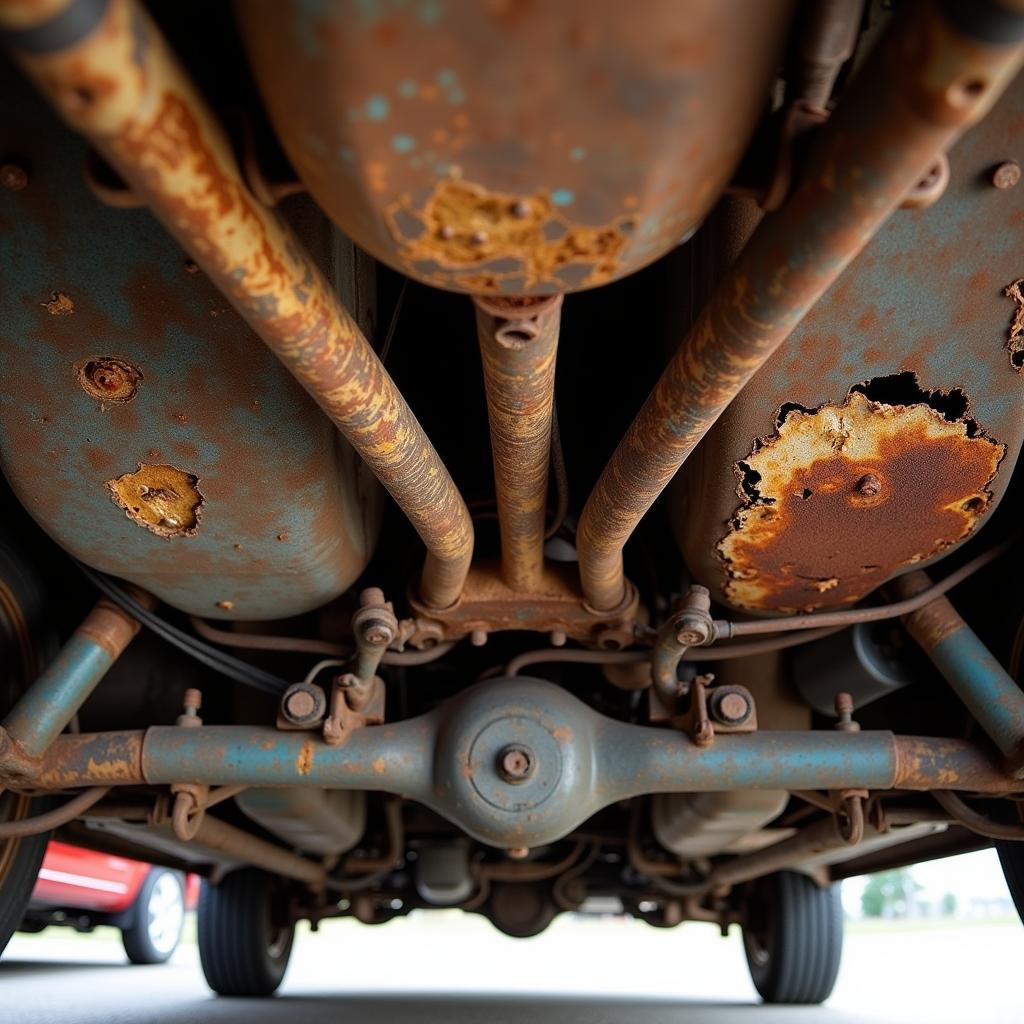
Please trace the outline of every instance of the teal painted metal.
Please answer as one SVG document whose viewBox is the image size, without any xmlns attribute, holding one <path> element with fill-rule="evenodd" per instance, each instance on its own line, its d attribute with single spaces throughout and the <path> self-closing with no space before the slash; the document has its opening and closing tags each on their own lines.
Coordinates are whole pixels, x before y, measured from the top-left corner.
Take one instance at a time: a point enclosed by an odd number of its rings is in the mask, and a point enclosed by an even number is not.
<svg viewBox="0 0 1024 1024">
<path fill-rule="evenodd" d="M 381 791 L 411 798 L 435 810 L 477 840 L 499 847 L 544 845 L 566 835 L 597 811 L 618 801 L 653 792 L 729 791 L 739 789 L 957 789 L 1005 793 L 1014 785 L 982 751 L 962 741 L 897 737 L 887 732 L 766 732 L 718 737 L 711 748 L 700 748 L 680 732 L 623 724 L 600 715 L 551 682 L 518 678 L 475 686 L 429 714 L 399 724 L 358 729 L 340 746 L 328 746 L 317 735 L 240 726 L 154 727 L 143 734 L 115 733 L 59 738 L 35 783 L 45 789 L 103 783 L 292 786 Z M 527 780 L 511 783 L 500 773 L 500 755 L 510 745 L 529 748 L 535 768 Z"/>
<path fill-rule="evenodd" d="M 928 648 L 927 653 L 989 737 L 1007 758 L 1011 768 L 1017 778 L 1024 777 L 1024 692 L 972 630 L 964 625 Z"/>
<path fill-rule="evenodd" d="M 19 743 L 24 753 L 31 757 L 40 757 L 66 726 L 116 660 L 107 649 L 88 636 L 75 633 L 54 660 L 18 702 L 3 723 L 11 738 Z"/>
<path fill-rule="evenodd" d="M 0 464 L 19 500 L 56 542 L 92 567 L 135 582 L 179 609 L 214 618 L 261 619 L 293 615 L 320 606 L 348 588 L 365 566 L 376 540 L 381 496 L 376 482 L 312 400 L 147 211 L 105 206 L 90 193 L 83 174 L 87 146 L 60 123 L 53 112 L 8 61 L 0 61 L 0 92 L 4 97 L 0 152 L 17 155 L 30 172 L 26 189 L 0 192 Z M 195 534 L 167 538 L 134 523 L 112 500 L 107 481 L 139 469 L 139 464 L 170 465 L 196 477 L 203 502 Z M 104 403 L 82 390 L 75 367 L 96 356 L 123 359 L 142 374 L 130 401 Z"/>
</svg>

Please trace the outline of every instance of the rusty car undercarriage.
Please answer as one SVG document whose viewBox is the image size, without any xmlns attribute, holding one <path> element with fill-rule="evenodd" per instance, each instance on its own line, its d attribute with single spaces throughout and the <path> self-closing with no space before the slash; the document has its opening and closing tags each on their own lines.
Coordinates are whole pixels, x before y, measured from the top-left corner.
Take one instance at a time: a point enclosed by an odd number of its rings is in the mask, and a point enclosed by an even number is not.
<svg viewBox="0 0 1024 1024">
<path fill-rule="evenodd" d="M 349 915 L 371 926 L 418 909 L 462 907 L 521 937 L 601 897 L 657 927 L 697 921 L 742 927 L 754 981 L 766 1001 L 821 1002 L 834 984 L 842 935 L 836 881 L 865 872 L 997 845 L 1014 895 L 1024 905 L 1023 605 L 1016 582 L 1024 482 L 1014 470 L 1024 437 L 1024 185 L 1024 7 L 1018 1 L 694 0 L 240 0 L 234 5 L 144 5 L 138 0 L 0 0 L 0 339 L 0 460 L 6 481 L 0 550 L 0 785 L 0 949 L 16 927 L 48 836 L 203 874 L 199 948 L 210 985 L 223 994 L 270 994 L 282 980 L 295 922 Z"/>
</svg>

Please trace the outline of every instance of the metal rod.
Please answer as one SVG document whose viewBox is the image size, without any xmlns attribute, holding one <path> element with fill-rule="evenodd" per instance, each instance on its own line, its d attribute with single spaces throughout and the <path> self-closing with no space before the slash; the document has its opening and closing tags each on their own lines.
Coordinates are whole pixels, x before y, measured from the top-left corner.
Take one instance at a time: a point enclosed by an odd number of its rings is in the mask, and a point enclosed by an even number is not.
<svg viewBox="0 0 1024 1024">
<path fill-rule="evenodd" d="M 522 593 L 537 592 L 541 586 L 547 493 L 551 445 L 556 355 L 559 333 L 562 296 L 538 298 L 475 297 L 474 302 L 488 408 L 502 554 L 502 577 L 509 588 Z"/>
<path fill-rule="evenodd" d="M 978 24 L 985 41 L 968 34 L 974 19 L 960 16 L 955 26 L 940 5 L 913 5 L 900 14 L 812 144 L 792 196 L 779 211 L 764 218 L 670 362 L 593 489 L 581 516 L 577 537 L 583 591 L 589 604 L 600 611 L 614 608 L 624 597 L 623 548 L 637 525 L 721 413 L 867 243 L 933 163 L 968 126 L 982 117 L 1015 74 L 1024 54 L 1018 38 L 1024 12 L 1005 10 L 995 34 Z"/>
<path fill-rule="evenodd" d="M 211 849 L 224 853 L 240 862 L 262 868 L 272 873 L 303 882 L 315 888 L 323 888 L 326 882 L 326 872 L 321 864 L 300 856 L 208 815 L 204 815 L 192 840 L 197 846 Z"/>
<path fill-rule="evenodd" d="M 71 821 L 96 804 L 110 791 L 110 787 L 94 787 L 78 794 L 60 806 L 42 814 L 28 818 L 0 823 L 0 840 L 25 837 L 48 832 Z"/>
<path fill-rule="evenodd" d="M 396 500 L 429 549 L 420 585 L 420 598 L 431 607 L 444 608 L 457 601 L 472 557 L 473 531 L 469 514 L 454 482 L 392 379 L 297 237 L 277 214 L 263 206 L 246 187 L 226 135 L 167 46 L 155 24 L 136 0 L 110 0 L 104 6 L 71 0 L 41 5 L 34 20 L 22 3 L 0 3 L 0 28 L 20 65 L 73 128 L 85 135 L 147 205 L 324 410 Z M 69 13 L 87 7 L 99 16 L 73 19 Z"/>
<path fill-rule="evenodd" d="M 1006 776 L 983 749 L 961 740 L 896 736 L 889 732 L 771 731 L 717 737 L 712 748 L 697 748 L 680 732 L 607 722 L 609 733 L 600 741 L 619 753 L 619 765 L 606 761 L 601 771 L 603 793 L 585 795 L 601 805 L 650 792 L 721 791 L 762 788 L 796 790 L 857 788 L 923 791 L 942 789 L 999 794 L 1021 790 L 1021 784 Z M 146 730 L 59 736 L 45 757 L 43 769 L 31 786 L 42 791 L 97 785 L 191 784 L 264 786 L 277 785 L 374 790 L 403 795 L 435 805 L 433 722 L 430 715 L 392 726 L 357 730 L 342 747 L 329 746 L 304 734 L 250 726 L 204 726 L 196 730 L 159 726 Z"/>
<path fill-rule="evenodd" d="M 940 597 L 904 618 L 906 627 L 981 726 L 1007 759 L 1008 768 L 1015 778 L 1024 778 L 1024 692 L 956 611 L 947 598 Z M 932 583 L 925 572 L 918 570 L 896 580 L 893 585 L 897 592 L 908 598 L 928 589 Z"/>
<path fill-rule="evenodd" d="M 105 599 L 101 599 L 67 641 L 58 654 L 16 704 L 4 721 L 3 727 L 25 757 L 31 759 L 39 757 L 68 724 L 140 629 L 136 620 Z M 155 604 L 150 595 L 137 592 L 135 596 L 150 608 Z"/>
</svg>

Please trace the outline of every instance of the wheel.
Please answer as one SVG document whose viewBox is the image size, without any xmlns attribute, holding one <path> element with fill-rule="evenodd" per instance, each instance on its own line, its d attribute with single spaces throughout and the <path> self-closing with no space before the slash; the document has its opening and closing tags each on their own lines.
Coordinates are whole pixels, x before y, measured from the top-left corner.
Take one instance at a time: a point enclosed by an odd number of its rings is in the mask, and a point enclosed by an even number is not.
<svg viewBox="0 0 1024 1024">
<path fill-rule="evenodd" d="M 153 868 L 148 874 L 131 910 L 131 923 L 122 930 L 122 941 L 129 960 L 134 964 L 157 964 L 167 962 L 177 947 L 183 930 L 185 906 L 184 885 L 180 873 L 162 868 Z"/>
<path fill-rule="evenodd" d="M 202 969 L 208 984 L 218 994 L 228 996 L 269 996 L 278 988 L 285 974 L 293 942 L 295 926 L 289 915 L 287 896 L 283 884 L 271 875 L 257 869 L 242 869 L 229 874 L 216 886 L 203 882 L 198 909 L 198 942 Z"/>
<path fill-rule="evenodd" d="M 753 983 L 766 1003 L 817 1004 L 829 998 L 835 983 L 842 953 L 843 919 L 839 887 L 820 888 L 810 877 L 794 872 L 781 872 L 752 883 L 743 928 L 744 948 Z"/>
<path fill-rule="evenodd" d="M 13 934 L 19 927 L 28 904 L 44 857 L 50 833 L 18 839 L 0 840 L 0 955 L 5 949 Z M 21 795 L 8 792 L 0 795 L 0 821 L 11 821 L 23 819 L 31 814 L 32 801 Z"/>
<path fill-rule="evenodd" d="M 1024 923 L 1024 842 L 1018 841 L 997 841 L 995 845 L 1008 889 L 1022 923 Z"/>
</svg>

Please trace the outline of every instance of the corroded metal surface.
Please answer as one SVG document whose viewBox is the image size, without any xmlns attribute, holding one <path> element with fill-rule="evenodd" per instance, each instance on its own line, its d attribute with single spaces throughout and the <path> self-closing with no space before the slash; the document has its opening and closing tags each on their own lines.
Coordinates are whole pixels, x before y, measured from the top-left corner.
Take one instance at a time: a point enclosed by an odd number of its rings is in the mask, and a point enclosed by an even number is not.
<svg viewBox="0 0 1024 1024">
<path fill-rule="evenodd" d="M 169 51 L 152 21 L 133 0 L 111 0 L 95 29 L 80 39 L 48 52 L 17 52 L 17 60 L 68 121 L 91 140 L 330 417 L 407 514 L 429 549 L 420 590 L 425 601 L 441 608 L 456 600 L 472 554 L 473 534 L 468 512 L 450 477 L 391 378 L 298 239 L 279 216 L 262 206 L 245 186 L 227 139 Z"/>
<path fill-rule="evenodd" d="M 403 272 L 437 286 L 476 293 L 553 294 L 602 284 L 657 259 L 700 223 L 736 166 L 764 104 L 789 21 L 789 0 L 689 2 L 682 18 L 675 0 L 647 0 L 642 15 L 617 0 L 563 0 L 555 5 L 455 0 L 417 4 L 264 0 L 237 4 L 239 22 L 269 113 L 295 167 L 322 207 L 360 245 Z"/>
<path fill-rule="evenodd" d="M 579 523 L 578 544 L 584 591 L 593 607 L 607 607 L 620 601 L 623 590 L 622 549 L 634 528 L 721 413 L 876 232 L 924 172 L 961 132 L 986 112 L 1019 67 L 1024 52 L 1019 45 L 983 45 L 963 38 L 935 7 L 905 11 L 813 142 L 792 197 L 779 211 L 765 217 L 674 356 L 592 492 Z"/>
<path fill-rule="evenodd" d="M 440 639 L 452 640 L 468 636 L 481 643 L 489 633 L 513 630 L 549 632 L 564 644 L 566 637 L 594 644 L 605 649 L 619 649 L 633 643 L 639 612 L 639 600 L 635 588 L 629 586 L 624 600 L 618 608 L 599 612 L 587 607 L 579 590 L 575 566 L 564 563 L 547 563 L 530 591 L 520 591 L 508 586 L 495 563 L 482 561 L 471 568 L 460 600 L 450 608 L 442 610 L 432 609 L 410 596 L 411 603 L 418 614 L 412 644 L 425 639 L 435 642 Z"/>
<path fill-rule="evenodd" d="M 71 636 L 56 657 L 17 702 L 5 719 L 3 725 L 12 741 L 20 746 L 22 756 L 33 758 L 42 755 L 56 736 L 64 729 L 141 628 L 137 621 L 105 599 L 101 599 Z M 132 594 L 148 609 L 155 604 L 150 594 Z"/>
<path fill-rule="evenodd" d="M 903 619 L 907 629 L 928 655 L 977 721 L 1007 759 L 1008 768 L 1016 778 L 1024 778 L 1024 691 L 964 621 L 947 598 L 940 597 Z M 911 597 L 928 588 L 932 583 L 923 571 L 915 571 L 893 582 L 894 589 L 902 597 Z"/>
<path fill-rule="evenodd" d="M 502 555 L 502 576 L 508 587 L 526 594 L 539 588 L 542 574 L 556 359 L 562 301 L 560 297 L 534 299 L 476 298 L 475 307 L 489 417 Z"/>
<path fill-rule="evenodd" d="M 6 356 L 0 369 L 0 466 L 21 502 L 58 544 L 87 564 L 145 587 L 175 607 L 213 618 L 272 619 L 320 606 L 350 586 L 367 562 L 378 532 L 380 493 L 371 476 L 316 405 L 161 227 L 146 212 L 113 210 L 94 201 L 81 177 L 86 145 L 62 126 L 24 77 L 5 59 L 0 61 L 0 87 L 6 103 L 0 122 L 0 150 L 21 152 L 33 168 L 28 186 L 17 193 L 0 192 L 0 343 Z M 140 464 L 169 467 L 196 478 L 203 501 L 198 526 L 141 528 L 115 503 L 109 482 L 139 471 Z M 56 317 L 45 308 L 56 288 L 68 296 L 74 312 Z"/>
<path fill-rule="evenodd" d="M 1006 447 L 971 429 L 963 418 L 948 419 L 929 404 L 893 405 L 872 401 L 860 392 L 852 392 L 842 405 L 827 404 L 813 411 L 789 410 L 774 436 L 759 441 L 741 465 L 744 499 L 718 549 L 729 578 L 723 593 L 730 605 L 751 609 L 802 612 L 856 601 L 888 578 L 897 567 L 929 559 L 969 536 L 987 510 L 992 493 L 988 490 Z"/>
<path fill-rule="evenodd" d="M 991 169 L 1014 151 L 1023 126 L 1024 81 L 1017 81 L 985 119 L 950 151 L 951 180 L 943 200 L 930 210 L 902 211 L 892 218 L 734 402 L 706 438 L 675 492 L 675 528 L 689 567 L 717 598 L 763 610 L 840 605 L 883 581 L 907 563 L 928 564 L 983 524 L 1004 494 L 1024 439 L 1022 382 L 1008 342 L 1020 312 L 1005 287 L 1020 276 L 1024 234 L 1024 192 L 994 188 Z M 860 464 L 823 450 L 828 424 L 814 413 L 847 415 L 850 388 L 878 396 L 885 406 L 892 442 L 862 472 L 879 478 L 878 497 L 860 500 L 853 492 Z M 771 552 L 747 546 L 732 524 L 764 512 L 749 492 L 766 493 L 763 482 L 752 481 L 745 467 L 766 460 L 779 441 L 781 417 L 791 430 L 822 426 L 822 459 L 807 466 L 789 487 L 779 478 L 773 516 L 758 533 L 774 535 Z M 883 422 L 872 415 L 859 418 L 869 433 L 852 438 L 855 449 L 868 444 Z M 919 426 L 931 422 L 951 436 L 924 443 Z M 847 494 L 823 495 L 818 485 L 832 473 Z M 984 482 L 996 449 L 985 437 L 1006 448 L 994 477 Z M 820 593 L 814 590 L 834 579 L 837 585 Z M 955 503 L 974 489 L 978 498 Z M 805 487 L 815 493 L 802 501 Z"/>
<path fill-rule="evenodd" d="M 954 789 L 1002 794 L 1020 786 L 980 749 L 964 741 L 897 737 L 888 732 L 772 731 L 720 736 L 712 747 L 702 749 L 682 733 L 621 723 L 601 716 L 559 686 L 537 680 L 519 679 L 483 682 L 427 715 L 396 724 L 356 730 L 343 746 L 331 746 L 310 735 L 248 726 L 154 727 L 144 733 L 114 733 L 60 737 L 46 757 L 39 784 L 42 789 L 103 784 L 305 786 L 390 792 L 416 800 L 440 813 L 477 840 L 500 847 L 534 847 L 561 838 L 600 809 L 624 799 L 653 792 L 712 792 L 746 789 Z M 504 754 L 528 746 L 531 767 L 526 778 L 506 777 Z"/>
</svg>

